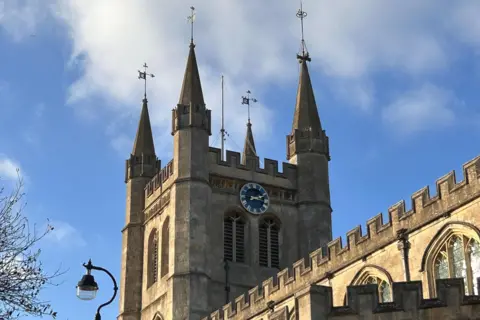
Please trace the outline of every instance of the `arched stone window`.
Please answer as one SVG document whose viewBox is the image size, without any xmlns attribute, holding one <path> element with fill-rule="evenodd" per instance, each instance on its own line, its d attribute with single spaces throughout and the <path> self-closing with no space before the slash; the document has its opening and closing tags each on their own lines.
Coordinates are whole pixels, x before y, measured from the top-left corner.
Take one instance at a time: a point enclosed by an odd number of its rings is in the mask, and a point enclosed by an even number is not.
<svg viewBox="0 0 480 320">
<path fill-rule="evenodd" d="M 259 262 L 260 266 L 268 267 L 273 268 L 279 268 L 279 256 L 280 252 L 279 243 L 279 235 L 280 227 L 279 223 L 276 219 L 269 217 L 262 219 L 259 223 Z"/>
<path fill-rule="evenodd" d="M 386 270 L 377 266 L 370 265 L 362 268 L 356 275 L 352 281 L 350 285 L 359 285 L 376 284 L 378 288 L 378 292 L 379 302 L 384 303 L 393 301 L 391 285 L 392 281 L 391 277 Z"/>
<path fill-rule="evenodd" d="M 465 294 L 470 295 L 478 294 L 477 279 L 480 275 L 480 240 L 477 227 L 462 222 L 460 223 L 452 223 L 445 226 L 436 234 L 426 250 L 422 263 L 422 270 L 427 269 L 427 274 L 429 279 L 431 296 L 435 294 L 435 279 L 458 278 L 463 278 L 465 286 Z"/>
<path fill-rule="evenodd" d="M 147 279 L 147 286 L 149 287 L 157 281 L 158 277 L 158 233 L 157 229 L 153 229 L 150 233 L 148 243 L 148 248 L 147 252 L 148 256 Z"/>
<path fill-rule="evenodd" d="M 169 270 L 169 235 L 169 217 L 166 217 L 162 227 L 162 233 L 161 254 L 161 277 L 163 277 L 168 274 Z"/>
<path fill-rule="evenodd" d="M 237 213 L 232 214 L 224 216 L 224 258 L 229 261 L 238 262 L 242 263 L 245 262 L 245 230 L 246 222 L 243 216 Z"/>
</svg>

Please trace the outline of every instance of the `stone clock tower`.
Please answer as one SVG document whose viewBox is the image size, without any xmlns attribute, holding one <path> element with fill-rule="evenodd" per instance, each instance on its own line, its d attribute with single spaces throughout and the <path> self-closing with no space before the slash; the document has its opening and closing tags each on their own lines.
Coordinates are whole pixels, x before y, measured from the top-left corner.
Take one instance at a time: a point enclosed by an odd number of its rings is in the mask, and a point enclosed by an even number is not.
<svg viewBox="0 0 480 320">
<path fill-rule="evenodd" d="M 329 154 L 327 137 L 320 123 L 306 60 L 300 60 L 300 76 L 292 130 L 287 137 L 287 156 L 289 163 L 280 163 L 269 159 L 259 160 L 254 141 L 252 123 L 248 123 L 243 154 L 228 150 L 223 161 L 220 150 L 209 146 L 211 131 L 211 113 L 204 100 L 195 51 L 195 45 L 191 42 L 179 102 L 172 111 L 173 159 L 162 168 L 155 152 L 146 98 L 143 107 L 134 147 L 126 168 L 127 198 L 127 216 L 123 239 L 120 309 L 119 319 L 132 320 L 173 319 L 177 320 L 200 319 L 228 301 L 238 296 L 302 257 L 331 240 L 331 216 L 328 171 Z"/>
</svg>

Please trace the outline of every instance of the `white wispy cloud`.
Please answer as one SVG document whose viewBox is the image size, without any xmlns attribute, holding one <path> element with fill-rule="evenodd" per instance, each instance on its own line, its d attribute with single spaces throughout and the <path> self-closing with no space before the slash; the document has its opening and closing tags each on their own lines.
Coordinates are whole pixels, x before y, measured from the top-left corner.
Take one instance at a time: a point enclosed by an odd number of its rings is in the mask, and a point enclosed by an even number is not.
<svg viewBox="0 0 480 320">
<path fill-rule="evenodd" d="M 20 41 L 27 37 L 34 35 L 38 25 L 42 20 L 46 18 L 49 11 L 46 1 L 40 0 L 18 0 L 14 1 L 10 0 L 0 0 L 0 29 L 4 29 L 15 41 Z"/>
<path fill-rule="evenodd" d="M 17 180 L 20 172 L 20 166 L 18 162 L 5 156 L 0 154 L 0 178 L 3 179 L 12 181 L 13 180 Z"/>
<path fill-rule="evenodd" d="M 417 77 L 446 70 L 461 49 L 480 49 L 480 29 L 478 15 L 480 4 L 479 0 L 450 1 L 446 0 L 404 1 L 365 0 L 361 1 L 343 0 L 304 0 L 304 7 L 309 15 L 305 23 L 307 44 L 313 58 L 312 72 L 322 72 L 329 80 L 330 90 L 364 110 L 369 110 L 376 101 L 377 84 L 372 79 L 375 74 L 387 70 Z M 157 77 L 149 84 L 150 90 L 149 97 L 152 121 L 158 132 L 168 132 L 172 107 L 176 104 L 184 71 L 189 33 L 186 17 L 192 1 L 106 0 L 47 0 L 55 9 L 53 16 L 58 19 L 68 28 L 73 47 L 70 65 L 81 66 L 82 76 L 71 86 L 69 101 L 82 109 L 81 113 L 98 112 L 99 106 L 112 117 L 138 117 L 142 87 L 135 79 L 137 70 L 146 60 Z M 218 130 L 220 117 L 220 74 L 224 73 L 226 81 L 226 120 L 231 135 L 241 140 L 245 132 L 245 110 L 239 106 L 239 98 L 248 88 L 253 90 L 262 103 L 257 106 L 254 115 L 256 140 L 268 141 L 278 106 L 269 105 L 262 97 L 267 87 L 293 80 L 298 71 L 294 57 L 299 44 L 299 23 L 295 16 L 298 6 L 297 1 L 259 0 L 225 1 L 205 0 L 198 4 L 195 30 L 199 63 L 205 97 L 209 108 L 213 110 L 214 130 Z M 91 104 L 91 98 L 102 97 L 110 103 Z M 27 6 L 35 2 L 30 0 Z M 111 144 L 118 146 L 118 141 Z"/>
<path fill-rule="evenodd" d="M 382 117 L 384 123 L 397 133 L 404 135 L 410 135 L 422 131 L 445 127 L 453 124 L 456 118 L 455 107 L 458 102 L 453 93 L 449 91 L 430 84 L 426 84 L 419 89 L 409 92 L 400 97 L 394 102 L 383 110 Z"/>
<path fill-rule="evenodd" d="M 86 241 L 83 237 L 80 231 L 67 222 L 61 221 L 50 221 L 49 225 L 53 226 L 53 230 L 45 236 L 45 240 L 49 241 L 54 244 L 61 247 L 69 247 L 67 248 L 76 247 L 82 247 L 86 245 Z"/>
</svg>

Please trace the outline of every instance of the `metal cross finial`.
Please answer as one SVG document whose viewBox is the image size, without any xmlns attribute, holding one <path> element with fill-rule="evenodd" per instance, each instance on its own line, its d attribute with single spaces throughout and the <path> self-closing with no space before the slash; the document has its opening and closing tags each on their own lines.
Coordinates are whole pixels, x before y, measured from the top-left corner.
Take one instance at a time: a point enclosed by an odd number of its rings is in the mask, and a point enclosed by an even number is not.
<svg viewBox="0 0 480 320">
<path fill-rule="evenodd" d="M 143 79 L 144 81 L 144 97 L 145 101 L 147 98 L 146 93 L 147 87 L 146 89 L 147 77 L 148 76 L 152 78 L 156 75 L 147 73 L 147 70 L 148 66 L 145 62 L 143 66 L 144 70 L 143 72 L 139 70 L 138 69 L 139 76 L 138 74 L 138 79 Z"/>
<path fill-rule="evenodd" d="M 304 38 L 304 20 L 307 16 L 307 14 L 303 9 L 303 1 L 301 0 L 300 3 L 300 8 L 297 13 L 296 15 L 301 21 L 301 54 L 297 54 L 297 58 L 301 61 L 311 61 L 311 59 L 308 52 Z"/>
<path fill-rule="evenodd" d="M 194 45 L 194 24 L 196 16 L 195 9 L 196 8 L 192 6 L 190 7 L 191 11 L 191 15 L 187 17 L 187 19 L 191 24 L 191 45 Z"/>
<path fill-rule="evenodd" d="M 245 93 L 247 93 L 247 96 L 242 96 L 242 105 L 247 105 L 248 111 L 248 124 L 250 124 L 250 102 L 252 102 L 256 103 L 258 100 L 250 97 L 251 91 L 249 90 Z"/>
</svg>

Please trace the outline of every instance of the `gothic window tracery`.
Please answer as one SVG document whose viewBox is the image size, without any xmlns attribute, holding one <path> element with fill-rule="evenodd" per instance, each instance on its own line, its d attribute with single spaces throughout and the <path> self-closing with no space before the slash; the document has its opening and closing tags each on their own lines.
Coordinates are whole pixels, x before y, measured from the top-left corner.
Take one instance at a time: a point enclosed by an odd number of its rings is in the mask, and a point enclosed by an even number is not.
<svg viewBox="0 0 480 320">
<path fill-rule="evenodd" d="M 224 256 L 226 260 L 241 263 L 245 262 L 245 227 L 246 225 L 245 220 L 242 216 L 237 213 L 230 215 L 226 215 L 224 219 Z"/>
<path fill-rule="evenodd" d="M 273 268 L 279 268 L 279 230 L 280 228 L 279 223 L 272 218 L 266 218 L 261 220 L 259 224 L 259 262 L 261 266 Z"/>
<path fill-rule="evenodd" d="M 480 244 L 475 238 L 460 234 L 456 234 L 454 233 L 448 237 L 441 246 L 433 261 L 433 273 L 435 279 L 458 278 L 464 278 L 465 294 L 469 295 L 478 294 L 477 282 L 476 278 L 480 277 Z"/>
<path fill-rule="evenodd" d="M 378 287 L 378 291 L 379 301 L 383 303 L 384 302 L 391 302 L 392 300 L 392 296 L 391 287 L 389 283 L 385 280 L 375 276 L 369 276 L 365 279 L 364 284 L 376 284 Z"/>
<path fill-rule="evenodd" d="M 148 287 L 154 284 L 158 279 L 158 231 L 154 228 L 150 233 L 148 244 L 148 249 L 147 251 L 148 255 L 147 260 L 148 258 L 148 266 L 147 273 L 148 271 L 147 279 L 147 283 Z"/>
<path fill-rule="evenodd" d="M 351 285 L 362 285 L 373 284 L 377 285 L 379 302 L 384 303 L 393 301 L 392 291 L 391 284 L 391 278 L 387 271 L 379 267 L 371 265 L 372 266 L 367 266 L 360 270 L 354 278 Z"/>
<path fill-rule="evenodd" d="M 167 217 L 164 222 L 162 228 L 162 233 L 161 254 L 161 277 L 163 277 L 168 274 L 169 270 L 169 217 Z"/>
</svg>

